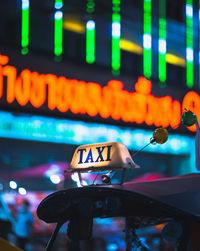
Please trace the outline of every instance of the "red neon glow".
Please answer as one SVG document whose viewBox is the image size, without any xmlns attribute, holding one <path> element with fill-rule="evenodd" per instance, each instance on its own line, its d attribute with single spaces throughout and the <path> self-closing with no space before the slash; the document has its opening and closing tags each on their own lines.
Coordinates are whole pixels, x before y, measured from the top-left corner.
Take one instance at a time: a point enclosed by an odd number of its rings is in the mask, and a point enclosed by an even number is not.
<svg viewBox="0 0 200 251">
<path fill-rule="evenodd" d="M 47 102 L 48 110 L 57 110 L 62 113 L 70 111 L 74 114 L 87 114 L 92 117 L 99 116 L 104 119 L 112 118 L 114 120 L 123 120 L 121 121 L 140 124 L 145 123 L 150 126 L 154 125 L 157 127 L 161 126 L 166 127 L 170 126 L 174 129 L 180 124 L 182 111 L 186 108 L 194 112 L 197 117 L 200 124 L 200 95 L 193 91 L 188 92 L 183 99 L 182 106 L 179 100 L 173 100 L 171 96 L 157 97 L 151 94 L 152 87 L 152 83 L 143 77 L 139 77 L 135 85 L 135 91 L 131 92 L 124 90 L 123 82 L 116 80 L 111 80 L 103 88 L 99 83 L 81 81 L 74 79 L 68 79 L 64 77 L 58 77 L 53 74 L 40 74 L 37 72 L 32 72 L 28 69 L 24 69 L 20 74 L 17 74 L 17 70 L 15 66 L 5 65 L 9 58 L 1 55 L 0 58 L 0 98 L 2 98 L 3 92 L 3 77 L 7 78 L 6 98 L 8 103 L 11 104 L 16 100 L 20 106 L 26 106 L 29 102 L 34 108 L 38 109 Z M 192 131 L 196 130 L 195 126 L 187 128 Z"/>
</svg>

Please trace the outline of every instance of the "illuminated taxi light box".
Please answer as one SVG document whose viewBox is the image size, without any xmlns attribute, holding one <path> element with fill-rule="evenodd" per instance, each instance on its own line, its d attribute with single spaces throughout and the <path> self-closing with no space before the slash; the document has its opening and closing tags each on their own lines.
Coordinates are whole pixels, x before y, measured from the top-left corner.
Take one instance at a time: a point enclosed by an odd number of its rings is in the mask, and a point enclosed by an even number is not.
<svg viewBox="0 0 200 251">
<path fill-rule="evenodd" d="M 70 112 L 76 115 L 87 115 L 90 117 L 98 116 L 104 120 L 108 119 L 119 120 L 125 122 L 141 124 L 144 123 L 149 126 L 164 127 L 171 126 L 174 130 L 180 125 L 182 112 L 185 109 L 190 110 L 197 115 L 198 121 L 200 124 L 200 97 L 198 93 L 194 91 L 189 91 L 183 98 L 182 103 L 178 100 L 173 100 L 171 96 L 156 97 L 151 93 L 152 87 L 152 83 L 143 77 L 139 77 L 134 86 L 135 91 L 131 92 L 123 89 L 125 84 L 118 80 L 110 80 L 103 88 L 99 83 L 93 82 L 87 82 L 75 79 L 69 79 L 63 76 L 59 77 L 53 74 L 40 74 L 36 71 L 32 72 L 28 69 L 23 69 L 19 75 L 15 66 L 7 65 L 9 58 L 5 61 L 5 56 L 0 55 L 0 104 L 17 104 L 22 107 L 28 106 L 30 108 L 31 106 L 38 110 L 43 106 L 47 106 L 48 111 L 56 111 L 59 113 L 65 113 Z M 196 131 L 196 125 L 187 128 L 192 131 Z"/>
<path fill-rule="evenodd" d="M 128 169 L 132 168 L 137 167 L 135 163 L 133 161 L 128 150 L 124 144 L 123 143 L 113 142 L 109 142 L 107 143 L 103 143 L 83 145 L 79 146 L 76 150 L 73 156 L 71 163 L 69 167 L 66 171 L 69 172 L 73 172 L 82 171 L 80 172 L 97 171 L 113 170 L 122 169 Z"/>
</svg>

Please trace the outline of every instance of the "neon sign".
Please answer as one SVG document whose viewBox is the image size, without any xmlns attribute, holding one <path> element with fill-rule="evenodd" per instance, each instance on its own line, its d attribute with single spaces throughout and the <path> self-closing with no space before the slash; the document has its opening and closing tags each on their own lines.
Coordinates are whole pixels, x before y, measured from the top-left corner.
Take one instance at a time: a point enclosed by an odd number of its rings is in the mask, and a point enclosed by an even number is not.
<svg viewBox="0 0 200 251">
<path fill-rule="evenodd" d="M 170 126 L 174 129 L 180 124 L 182 111 L 186 108 L 194 112 L 197 116 L 200 123 L 200 98 L 199 94 L 193 91 L 189 91 L 184 97 L 182 103 L 178 100 L 173 100 L 171 96 L 156 97 L 151 93 L 152 87 L 152 83 L 143 77 L 139 77 L 135 87 L 135 91 L 131 92 L 123 89 L 123 82 L 116 80 L 110 80 L 104 88 L 99 84 L 95 82 L 87 82 L 74 79 L 69 79 L 63 76 L 59 77 L 53 74 L 40 74 L 37 72 L 32 72 L 28 69 L 23 69 L 19 75 L 15 66 L 7 65 L 9 61 L 9 57 L 1 55 L 0 58 L 0 104 L 5 96 L 7 105 L 16 102 L 21 106 L 30 105 L 36 109 L 40 109 L 43 105 L 47 104 L 48 110 L 63 113 L 71 112 L 76 115 L 87 115 L 91 117 L 99 116 L 103 119 L 107 119 L 120 120 L 124 122 L 128 122 L 140 124 L 144 123 L 149 126 L 161 126 L 166 127 Z M 187 129 L 192 131 L 196 130 L 195 125 Z M 6 81 L 2 80 L 6 77 Z"/>
</svg>

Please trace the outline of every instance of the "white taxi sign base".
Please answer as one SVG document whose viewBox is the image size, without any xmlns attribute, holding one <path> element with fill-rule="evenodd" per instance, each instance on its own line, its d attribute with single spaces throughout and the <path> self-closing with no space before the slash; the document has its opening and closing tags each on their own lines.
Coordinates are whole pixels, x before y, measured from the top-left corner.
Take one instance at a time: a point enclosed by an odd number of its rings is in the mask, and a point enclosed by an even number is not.
<svg viewBox="0 0 200 251">
<path fill-rule="evenodd" d="M 106 143 L 103 143 L 83 145 L 80 146 L 76 149 L 69 167 L 65 172 L 91 172 L 111 170 L 127 169 L 131 169 L 137 167 L 137 166 L 132 159 L 130 153 L 126 147 L 123 143 L 115 142 L 110 142 Z"/>
</svg>

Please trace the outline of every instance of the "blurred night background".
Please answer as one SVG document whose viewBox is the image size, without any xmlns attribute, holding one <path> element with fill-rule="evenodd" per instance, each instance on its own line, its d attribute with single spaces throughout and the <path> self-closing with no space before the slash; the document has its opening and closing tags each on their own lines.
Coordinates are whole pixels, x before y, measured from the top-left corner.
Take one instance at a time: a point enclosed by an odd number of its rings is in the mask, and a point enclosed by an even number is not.
<svg viewBox="0 0 200 251">
<path fill-rule="evenodd" d="M 163 126 L 168 128 L 169 138 L 165 145 L 150 145 L 132 159 L 142 168 L 129 172 L 125 180 L 150 180 L 195 172 L 194 162 L 195 162 L 194 128 L 186 128 L 181 125 L 181 113 L 185 107 L 194 111 L 200 121 L 200 10 L 200 6 L 197 0 L 86 0 L 0 0 L 0 195 L 1 201 L 14 216 L 23 200 L 27 199 L 31 204 L 30 209 L 34 217 L 33 230 L 26 250 L 44 250 L 54 226 L 40 221 L 36 215 L 36 208 L 43 198 L 54 191 L 79 186 L 76 175 L 64 175 L 64 170 L 68 167 L 77 146 L 83 144 L 115 141 L 124 143 L 132 155 L 149 142 L 156 127 Z M 125 250 L 124 223 L 122 219 L 95 219 L 93 240 L 82 243 L 82 250 Z M 160 233 L 161 226 L 141 231 L 141 240 L 149 244 L 152 250 L 175 250 L 162 240 Z M 66 224 L 62 229 L 55 246 L 55 250 L 67 250 Z M 12 231 L 7 237 L 11 243 L 16 243 Z M 91 181 L 91 174 L 84 177 L 88 185 Z M 118 182 L 117 174 L 114 181 Z M 137 82 L 139 88 L 135 88 Z"/>
</svg>

